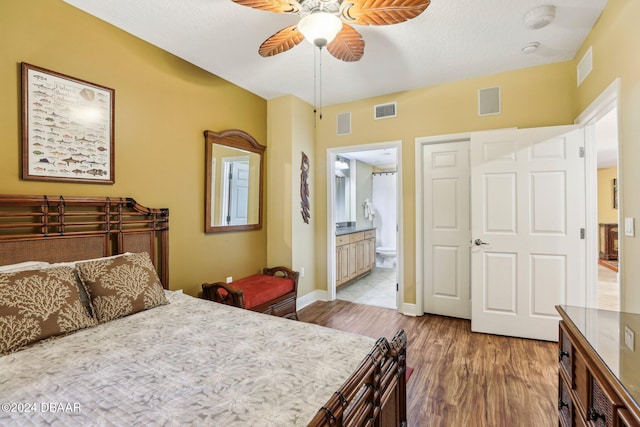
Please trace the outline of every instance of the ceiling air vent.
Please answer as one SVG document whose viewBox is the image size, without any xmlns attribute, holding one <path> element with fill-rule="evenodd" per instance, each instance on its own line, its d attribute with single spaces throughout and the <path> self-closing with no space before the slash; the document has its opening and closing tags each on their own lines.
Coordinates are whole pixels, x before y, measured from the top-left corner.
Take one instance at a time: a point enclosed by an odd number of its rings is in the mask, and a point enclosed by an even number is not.
<svg viewBox="0 0 640 427">
<path fill-rule="evenodd" d="M 350 111 L 345 113 L 341 113 L 337 115 L 337 135 L 347 135 L 351 134 L 351 115 Z"/>
<path fill-rule="evenodd" d="M 396 101 L 391 103 L 375 105 L 374 108 L 374 119 L 380 119 L 393 117 L 397 117 L 397 105 Z"/>
</svg>

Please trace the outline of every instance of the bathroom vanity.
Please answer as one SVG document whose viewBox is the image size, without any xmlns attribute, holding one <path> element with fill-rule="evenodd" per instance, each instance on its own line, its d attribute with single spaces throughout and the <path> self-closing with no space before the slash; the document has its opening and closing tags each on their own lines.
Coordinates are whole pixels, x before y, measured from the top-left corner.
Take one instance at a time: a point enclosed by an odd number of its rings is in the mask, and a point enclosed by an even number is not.
<svg viewBox="0 0 640 427">
<path fill-rule="evenodd" d="M 355 227 L 350 227 L 336 231 L 336 286 L 338 287 L 351 282 L 369 273 L 375 267 L 376 261 L 376 232 L 375 228 L 356 229 Z"/>
</svg>

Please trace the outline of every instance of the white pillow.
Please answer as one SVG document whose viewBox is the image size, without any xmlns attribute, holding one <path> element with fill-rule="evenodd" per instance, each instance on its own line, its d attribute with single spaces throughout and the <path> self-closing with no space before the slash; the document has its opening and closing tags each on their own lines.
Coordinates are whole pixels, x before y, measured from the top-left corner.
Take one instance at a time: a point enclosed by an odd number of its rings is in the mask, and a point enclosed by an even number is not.
<svg viewBox="0 0 640 427">
<path fill-rule="evenodd" d="M 27 261 L 19 263 L 13 264 L 0 266 L 0 273 L 16 272 L 23 271 L 36 270 L 52 265 L 47 262 L 41 261 Z"/>
<path fill-rule="evenodd" d="M 70 267 L 75 268 L 77 263 L 111 259 L 121 257 L 126 255 L 130 255 L 129 251 L 124 253 L 105 257 L 94 258 L 92 259 L 77 260 L 79 261 L 62 262 L 49 264 L 47 265 L 53 268 L 54 267 Z"/>
</svg>

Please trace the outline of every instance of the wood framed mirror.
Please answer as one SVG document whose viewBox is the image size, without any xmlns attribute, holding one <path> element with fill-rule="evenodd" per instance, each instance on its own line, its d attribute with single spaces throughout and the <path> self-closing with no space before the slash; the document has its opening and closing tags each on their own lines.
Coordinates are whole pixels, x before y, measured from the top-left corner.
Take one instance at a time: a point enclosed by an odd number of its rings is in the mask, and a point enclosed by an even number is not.
<svg viewBox="0 0 640 427">
<path fill-rule="evenodd" d="M 262 229 L 263 195 L 264 153 L 266 147 L 260 144 L 250 135 L 243 131 L 234 129 L 217 132 L 208 130 L 204 131 L 206 168 L 205 173 L 205 233 L 223 232 Z"/>
</svg>

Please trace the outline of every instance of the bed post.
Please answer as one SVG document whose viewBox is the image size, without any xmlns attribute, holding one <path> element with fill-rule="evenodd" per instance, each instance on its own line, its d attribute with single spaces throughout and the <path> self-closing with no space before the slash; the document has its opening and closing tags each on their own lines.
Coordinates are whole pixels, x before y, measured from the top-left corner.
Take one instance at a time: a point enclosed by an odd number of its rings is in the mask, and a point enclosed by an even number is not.
<svg viewBox="0 0 640 427">
<path fill-rule="evenodd" d="M 398 379 L 398 409 L 397 407 L 399 422 L 400 427 L 407 427 L 407 410 L 406 387 L 407 378 L 406 377 L 406 356 L 407 338 L 404 329 L 396 333 L 391 343 L 391 351 L 392 357 L 396 358 L 398 365 L 398 369 L 397 373 Z"/>
<path fill-rule="evenodd" d="M 318 412 L 308 427 L 342 426 L 347 427 L 373 426 L 378 427 L 407 427 L 406 386 L 406 355 L 407 339 L 405 331 L 399 330 L 390 343 L 384 338 L 379 338 L 372 350 L 364 359 L 356 370 L 345 382 L 341 387 Z"/>
</svg>

